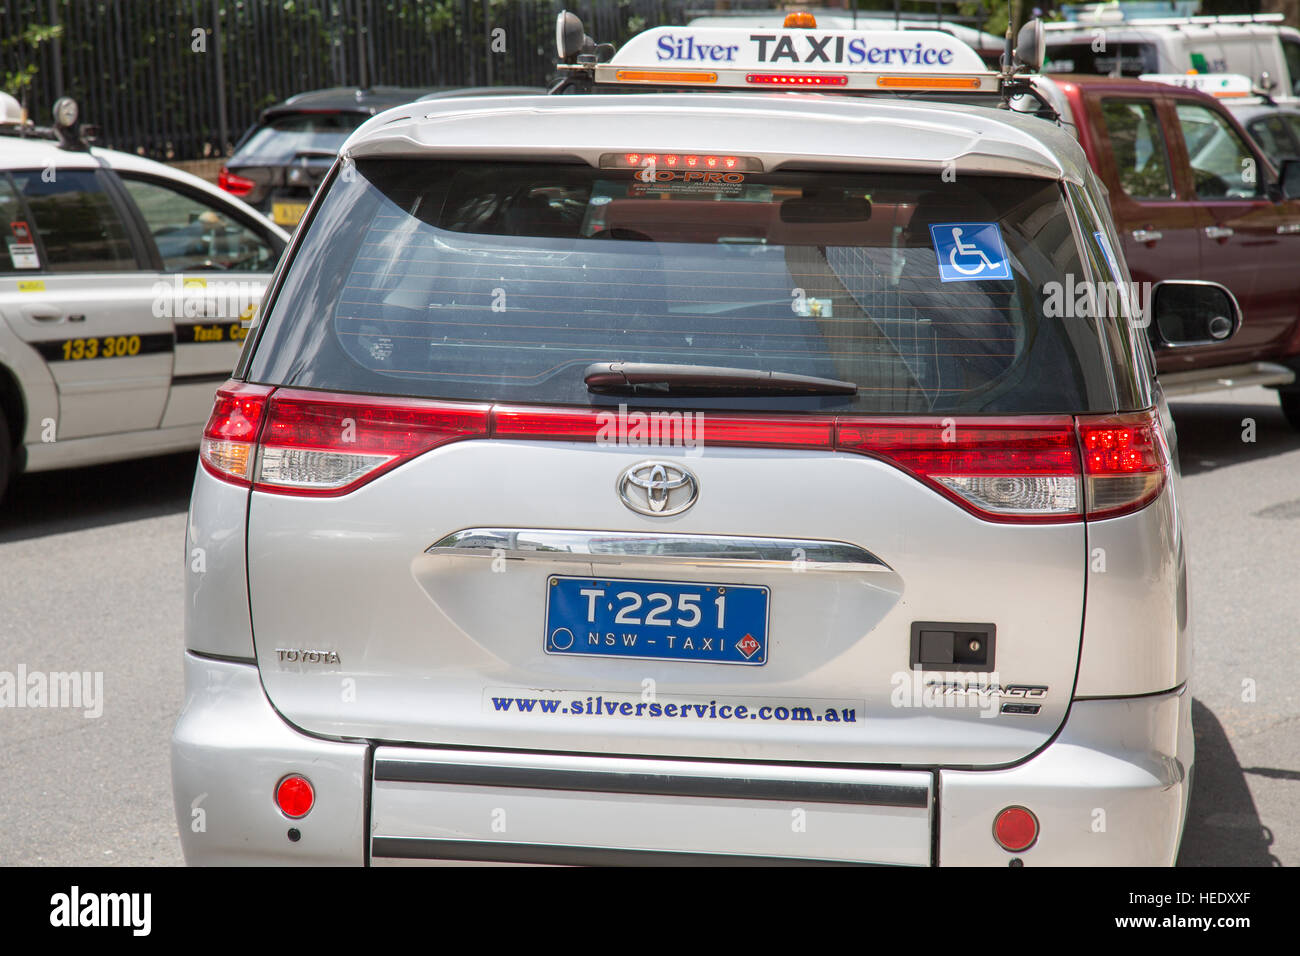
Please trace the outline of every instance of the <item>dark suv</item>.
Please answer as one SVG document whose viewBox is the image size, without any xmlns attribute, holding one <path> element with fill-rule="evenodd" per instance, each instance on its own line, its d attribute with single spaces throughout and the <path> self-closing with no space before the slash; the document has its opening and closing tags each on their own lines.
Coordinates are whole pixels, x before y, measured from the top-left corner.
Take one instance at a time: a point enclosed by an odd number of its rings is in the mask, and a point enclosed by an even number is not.
<svg viewBox="0 0 1300 956">
<path fill-rule="evenodd" d="M 300 93 L 263 111 L 257 123 L 241 137 L 232 156 L 219 174 L 218 185 L 266 214 L 278 224 L 293 230 L 348 135 L 375 113 L 421 99 L 540 91 L 526 88 L 500 87 L 468 88 L 431 88 L 379 86 L 366 89 L 339 87 Z"/>
</svg>

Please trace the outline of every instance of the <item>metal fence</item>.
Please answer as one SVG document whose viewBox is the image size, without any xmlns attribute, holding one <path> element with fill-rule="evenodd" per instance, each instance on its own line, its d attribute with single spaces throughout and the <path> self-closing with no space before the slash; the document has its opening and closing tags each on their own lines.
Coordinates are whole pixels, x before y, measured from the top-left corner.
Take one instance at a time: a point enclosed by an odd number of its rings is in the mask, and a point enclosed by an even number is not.
<svg viewBox="0 0 1300 956">
<path fill-rule="evenodd" d="M 33 65 L 38 69 L 24 95 L 30 115 L 45 123 L 54 100 L 64 94 L 78 98 L 86 121 L 99 126 L 99 143 L 163 159 L 188 159 L 224 155 L 263 108 L 297 92 L 331 86 L 398 85 L 424 87 L 480 85 L 542 85 L 554 72 L 554 18 L 563 7 L 577 12 L 597 40 L 616 43 L 649 26 L 684 23 L 693 16 L 719 12 L 764 11 L 782 5 L 775 0 L 390 0 L 0 0 L 0 76 Z M 957 3 L 941 0 L 854 0 L 865 14 L 869 6 L 891 10 L 972 23 L 982 18 L 957 16 Z M 62 38 L 33 48 L 21 38 L 28 26 L 61 24 Z M 823 0 L 814 6 L 849 7 L 851 0 Z"/>
</svg>

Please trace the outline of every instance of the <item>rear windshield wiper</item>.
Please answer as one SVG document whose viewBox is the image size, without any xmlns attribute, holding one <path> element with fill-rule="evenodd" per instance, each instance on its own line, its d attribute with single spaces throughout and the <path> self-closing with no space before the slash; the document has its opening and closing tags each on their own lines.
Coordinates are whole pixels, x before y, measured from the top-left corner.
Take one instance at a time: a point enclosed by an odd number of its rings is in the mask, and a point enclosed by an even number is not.
<svg viewBox="0 0 1300 956">
<path fill-rule="evenodd" d="M 621 394 L 625 395 L 656 394 L 680 396 L 729 395 L 854 395 L 858 387 L 852 382 L 775 371 L 722 367 L 652 363 L 615 362 L 591 364 L 584 372 L 584 380 L 589 391 L 599 394 Z"/>
</svg>

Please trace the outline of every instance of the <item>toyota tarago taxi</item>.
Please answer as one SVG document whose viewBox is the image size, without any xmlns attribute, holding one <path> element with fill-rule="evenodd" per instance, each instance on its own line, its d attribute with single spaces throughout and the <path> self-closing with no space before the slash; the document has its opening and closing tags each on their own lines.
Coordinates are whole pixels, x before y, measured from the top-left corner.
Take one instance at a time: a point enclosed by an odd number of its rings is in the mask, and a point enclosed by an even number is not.
<svg viewBox="0 0 1300 956">
<path fill-rule="evenodd" d="M 271 285 L 266 312 L 207 423 L 189 522 L 186 647 L 187 699 L 173 736 L 173 790 L 189 863 L 854 861 L 905 864 L 1173 863 L 1179 844 L 1192 767 L 1187 580 L 1176 494 L 1176 449 L 1139 318 L 1084 292 L 1127 277 L 1104 197 L 1077 143 L 1052 123 L 997 107 L 1019 80 L 986 72 L 975 53 L 945 33 L 655 28 L 612 53 L 565 14 L 557 30 L 565 77 L 549 95 L 422 103 L 378 115 L 350 136 Z M 1169 283 L 1155 295 L 1154 320 L 1170 340 L 1208 338 L 1207 323 L 1239 318 L 1221 286 Z"/>
<path fill-rule="evenodd" d="M 40 131 L 23 122 L 16 102 L 0 93 L 0 400 L 0 498 L 11 473 L 78 466 L 196 448 L 215 390 L 235 365 L 250 319 L 288 238 L 286 233 L 247 206 L 192 175 L 137 156 L 87 146 L 77 131 L 76 104 L 65 98 L 56 105 L 56 129 Z"/>
</svg>

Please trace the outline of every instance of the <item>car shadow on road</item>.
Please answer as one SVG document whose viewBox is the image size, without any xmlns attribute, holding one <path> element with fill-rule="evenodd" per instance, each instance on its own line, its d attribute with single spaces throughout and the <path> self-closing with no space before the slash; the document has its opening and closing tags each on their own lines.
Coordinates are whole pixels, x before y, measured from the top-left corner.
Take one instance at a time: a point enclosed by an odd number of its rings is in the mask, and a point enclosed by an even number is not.
<svg viewBox="0 0 1300 956">
<path fill-rule="evenodd" d="M 1272 404 L 1176 401 L 1169 403 L 1177 430 L 1182 474 L 1191 475 L 1300 449 L 1300 431 L 1290 425 L 1274 399 Z M 1252 435 L 1248 420 L 1253 422 L 1253 441 L 1245 440 Z"/>
<path fill-rule="evenodd" d="M 1192 716 L 1196 749 L 1190 803 L 1178 861 L 1178 866 L 1281 866 L 1280 862 L 1270 851 L 1274 839 L 1271 830 L 1262 824 L 1245 779 L 1245 774 L 1218 719 L 1200 700 L 1193 699 Z M 1252 772 L 1267 773 L 1265 768 L 1252 768 Z"/>
<path fill-rule="evenodd" d="M 83 468 L 23 474 L 14 478 L 0 506 L 0 543 L 10 542 L 187 511 L 197 460 L 196 453 L 184 453 Z"/>
</svg>

